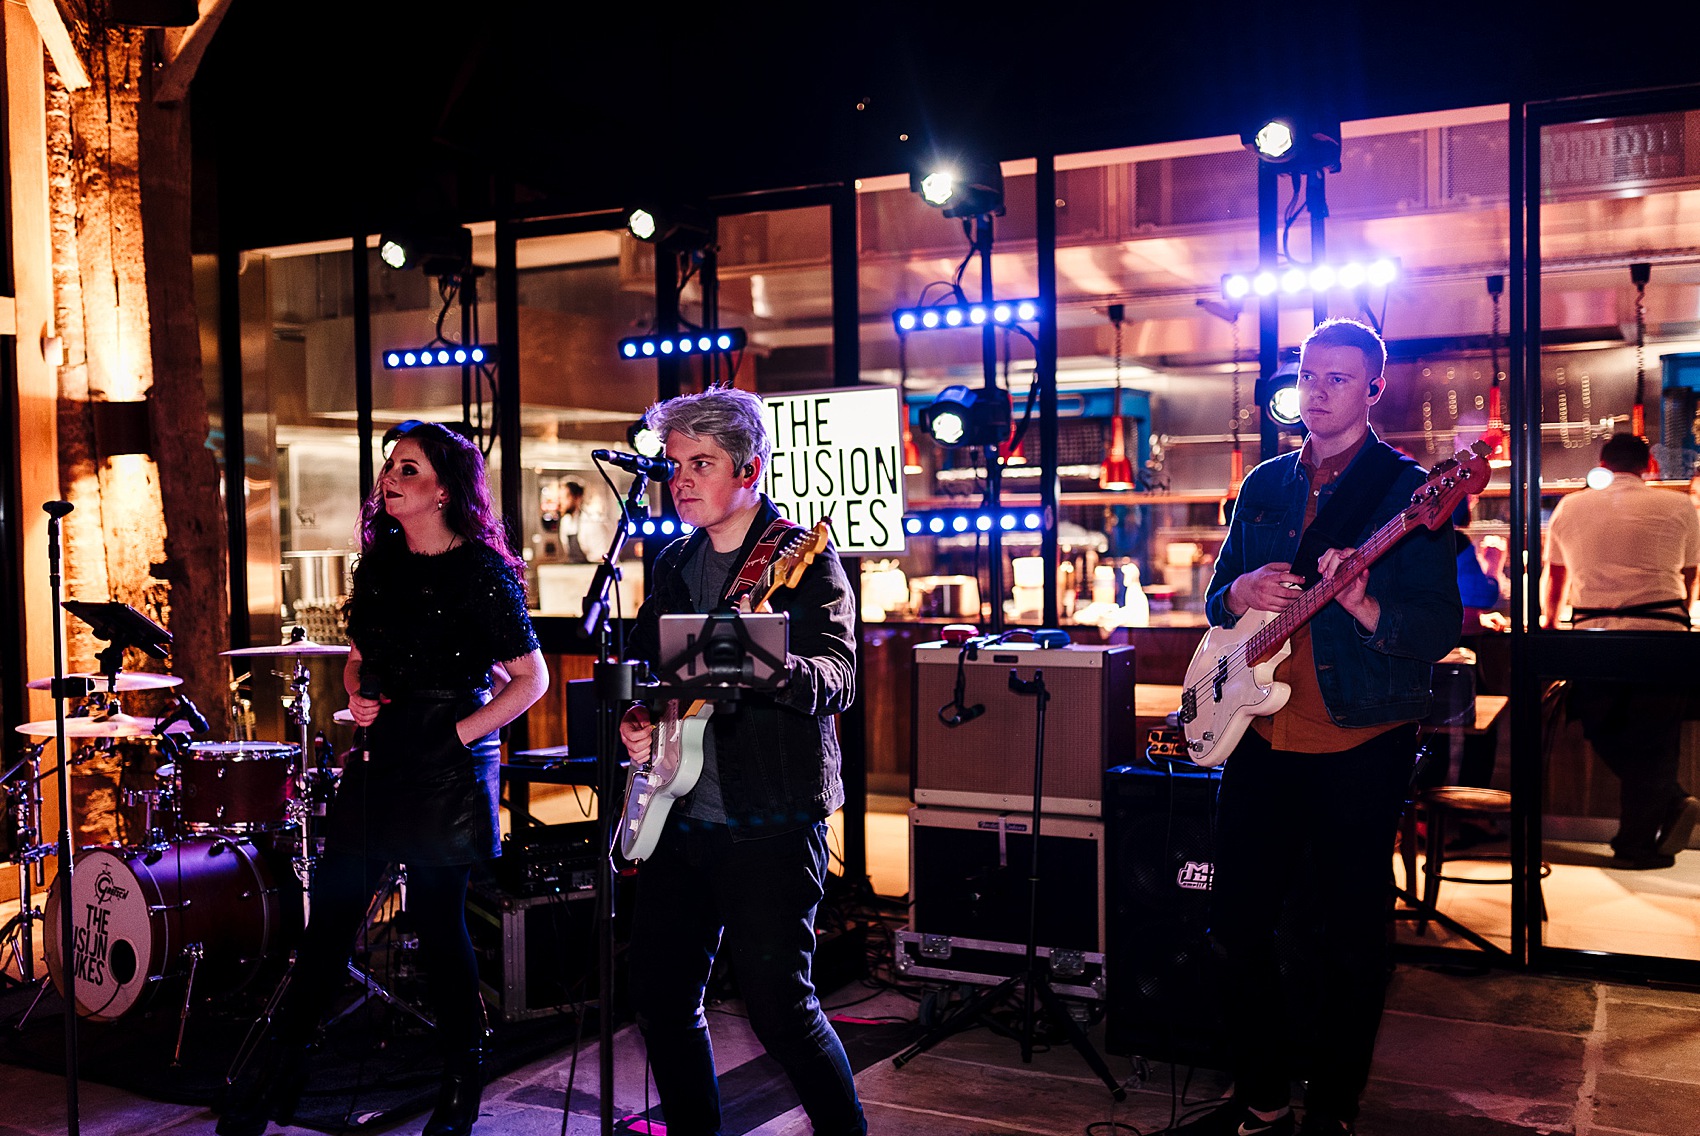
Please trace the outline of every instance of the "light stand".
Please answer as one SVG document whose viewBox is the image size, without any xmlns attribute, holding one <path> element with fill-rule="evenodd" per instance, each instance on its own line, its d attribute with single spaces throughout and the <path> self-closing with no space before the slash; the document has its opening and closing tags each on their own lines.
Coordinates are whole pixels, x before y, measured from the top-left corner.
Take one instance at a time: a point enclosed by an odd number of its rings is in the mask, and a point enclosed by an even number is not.
<svg viewBox="0 0 1700 1136">
<path fill-rule="evenodd" d="M 1029 866 L 1029 906 L 1023 971 L 986 990 L 959 1007 L 892 1061 L 898 1069 L 938 1042 L 975 1023 L 981 1014 L 1003 1001 L 1018 983 L 1023 987 L 1022 1027 L 1018 1036 L 1023 1063 L 1032 1063 L 1035 995 L 1117 1102 L 1126 1099 L 1126 1092 L 1054 990 L 1037 954 L 1043 776 L 1046 710 L 1050 697 L 1041 669 L 1035 670 L 1032 680 L 1020 680 L 1017 669 L 1011 668 L 1007 685 L 1014 694 L 1036 696 L 1036 727 L 1032 806 L 1030 826 L 1032 845 Z"/>
<path fill-rule="evenodd" d="M 599 1092 L 601 1131 L 606 1136 L 614 1131 L 614 1040 L 615 876 L 612 853 L 620 814 L 622 744 L 619 735 L 619 720 L 635 697 L 638 664 L 613 658 L 611 647 L 611 609 L 608 594 L 620 575 L 618 561 L 631 529 L 631 518 L 648 509 L 644 501 L 649 479 L 642 472 L 635 474 L 607 552 L 596 571 L 584 603 L 583 630 L 598 641 L 598 658 L 593 668 L 593 683 L 597 698 L 599 856 L 596 880 L 597 906 L 595 933 L 598 946 Z M 570 1100 L 562 1105 L 570 1110 Z"/>
<path fill-rule="evenodd" d="M 48 501 L 41 507 L 49 515 L 48 540 L 50 603 L 52 612 L 55 688 L 55 732 L 58 773 L 59 817 L 58 859 L 55 887 L 59 888 L 60 936 L 64 987 L 64 1036 L 67 1136 L 79 1136 L 77 1007 L 76 994 L 76 943 L 72 884 L 73 868 L 70 829 L 70 767 L 65 725 L 63 617 L 59 614 L 61 587 L 61 519 L 75 508 L 69 501 Z"/>
<path fill-rule="evenodd" d="M 990 600 L 990 633 L 996 635 L 1004 631 L 1002 543 L 1000 527 L 994 524 L 987 532 L 988 572 L 987 581 Z M 974 217 L 973 247 L 981 262 L 981 303 L 990 306 L 993 302 L 992 253 L 994 230 L 992 213 L 983 213 Z M 982 326 L 982 348 L 983 384 L 989 398 L 998 397 L 996 328 L 990 319 Z M 983 507 L 988 510 L 996 510 L 1001 504 L 1000 444 L 988 444 L 983 448 L 986 471 Z"/>
</svg>

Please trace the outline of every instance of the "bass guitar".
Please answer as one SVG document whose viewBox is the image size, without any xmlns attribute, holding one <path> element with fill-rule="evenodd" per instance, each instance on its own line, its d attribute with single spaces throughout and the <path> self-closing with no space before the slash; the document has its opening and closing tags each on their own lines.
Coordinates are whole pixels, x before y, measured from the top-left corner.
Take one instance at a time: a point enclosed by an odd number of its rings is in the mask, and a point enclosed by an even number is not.
<svg viewBox="0 0 1700 1136">
<path fill-rule="evenodd" d="M 1213 767 L 1226 761 L 1254 717 L 1273 715 L 1287 703 L 1292 688 L 1273 678 L 1277 665 L 1291 654 L 1291 636 L 1326 606 L 1341 590 L 1419 526 L 1435 530 L 1447 521 L 1465 494 L 1479 494 L 1489 482 L 1488 445 L 1478 442 L 1435 466 L 1406 509 L 1393 517 L 1340 564 L 1334 574 L 1304 590 L 1291 605 L 1279 613 L 1250 609 L 1230 628 L 1212 626 L 1208 629 L 1186 672 L 1178 720 L 1184 732 L 1188 757 L 1198 766 Z"/>
<path fill-rule="evenodd" d="M 714 701 L 700 699 L 685 703 L 678 699 L 668 699 L 652 731 L 649 758 L 631 763 L 619 830 L 619 844 L 622 856 L 634 864 L 651 856 L 658 842 L 673 802 L 693 790 L 703 769 L 703 740 L 715 708 Z M 761 598 L 752 604 L 752 611 L 770 611 L 770 601 L 780 590 L 796 586 L 808 565 L 828 546 L 829 526 L 824 519 L 809 530 L 797 528 L 786 534 L 765 572 Z"/>
</svg>

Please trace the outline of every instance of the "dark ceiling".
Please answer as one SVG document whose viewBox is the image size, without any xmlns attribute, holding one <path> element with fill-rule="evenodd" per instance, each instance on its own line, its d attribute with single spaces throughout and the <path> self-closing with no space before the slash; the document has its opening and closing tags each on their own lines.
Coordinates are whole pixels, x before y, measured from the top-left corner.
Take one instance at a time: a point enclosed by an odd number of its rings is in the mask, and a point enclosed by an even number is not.
<svg viewBox="0 0 1700 1136">
<path fill-rule="evenodd" d="M 634 196 L 690 198 L 903 171 L 931 148 L 976 147 L 1000 159 L 1233 133 L 1265 112 L 1307 108 L 1343 119 L 1690 82 L 1700 79 L 1688 37 L 1660 31 L 1650 12 L 1599 6 L 1586 22 L 1555 18 L 1561 7 L 1496 4 L 1236 5 L 1190 3 L 1095 5 L 729 5 L 672 16 L 669 5 L 369 0 L 332 6 L 239 2 L 232 6 L 195 83 L 192 108 L 197 152 L 197 228 L 247 245 L 334 236 L 420 217 L 490 218 L 508 211 L 613 209 Z"/>
</svg>

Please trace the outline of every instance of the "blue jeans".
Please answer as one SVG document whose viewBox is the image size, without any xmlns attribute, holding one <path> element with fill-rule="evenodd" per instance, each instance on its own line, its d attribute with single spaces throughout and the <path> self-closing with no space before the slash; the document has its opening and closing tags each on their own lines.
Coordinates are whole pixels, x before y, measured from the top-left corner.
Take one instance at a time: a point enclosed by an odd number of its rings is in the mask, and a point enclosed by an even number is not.
<svg viewBox="0 0 1700 1136">
<path fill-rule="evenodd" d="M 825 822 L 761 839 L 733 841 L 727 826 L 672 818 L 654 854 L 640 867 L 630 959 L 634 1001 L 668 1128 L 675 1136 L 717 1136 L 721 1123 L 719 1092 L 703 1000 L 714 959 L 724 945 L 757 1038 L 788 1075 L 815 1129 L 822 1136 L 859 1136 L 867 1130 L 844 1049 L 822 1011 L 811 980 L 815 910 L 823 894 L 827 860 Z"/>
</svg>

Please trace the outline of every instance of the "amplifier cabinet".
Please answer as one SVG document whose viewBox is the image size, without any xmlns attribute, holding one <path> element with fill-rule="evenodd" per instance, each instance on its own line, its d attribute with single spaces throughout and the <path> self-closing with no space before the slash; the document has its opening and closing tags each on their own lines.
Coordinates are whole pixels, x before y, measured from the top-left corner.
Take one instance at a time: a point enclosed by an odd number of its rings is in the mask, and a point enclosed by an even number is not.
<svg viewBox="0 0 1700 1136">
<path fill-rule="evenodd" d="M 918 807 L 910 809 L 911 893 L 910 930 L 921 934 L 1024 945 L 1027 936 L 1030 889 L 1028 878 L 1032 849 L 1031 814 Z M 1038 941 L 1043 947 L 1074 952 L 1102 952 L 1104 941 L 1104 830 L 1101 824 L 1080 818 L 1047 816 L 1041 819 Z"/>
<path fill-rule="evenodd" d="M 478 882 L 469 889 L 465 918 L 475 950 L 482 994 L 504 1023 L 518 1022 L 568 1010 L 596 998 L 597 960 L 594 928 L 595 892 L 591 890 L 536 897 L 518 896 Z"/>
<path fill-rule="evenodd" d="M 1042 669 L 1050 700 L 1046 709 L 1043 795 L 1046 814 L 1099 816 L 1103 771 L 1129 759 L 1141 739 L 1135 737 L 1134 648 L 1130 646 L 1075 646 L 1046 650 L 1027 643 L 980 649 L 962 662 L 965 707 L 985 708 L 954 727 L 945 724 L 939 713 L 952 714 L 960 648 L 940 643 L 915 647 L 913 770 L 914 801 L 920 805 L 1019 811 L 1031 810 L 1037 699 L 1008 689 L 1012 669 L 1025 681 Z"/>
</svg>

